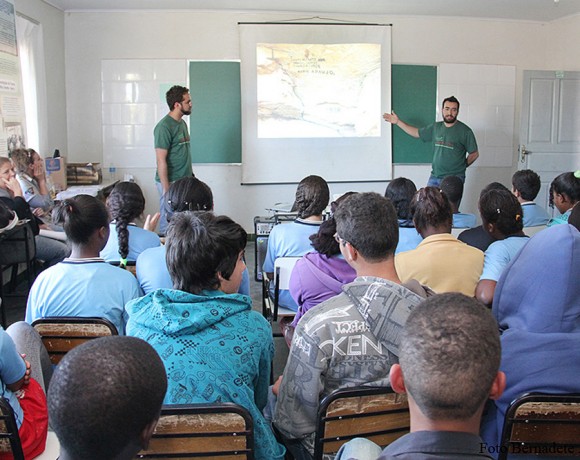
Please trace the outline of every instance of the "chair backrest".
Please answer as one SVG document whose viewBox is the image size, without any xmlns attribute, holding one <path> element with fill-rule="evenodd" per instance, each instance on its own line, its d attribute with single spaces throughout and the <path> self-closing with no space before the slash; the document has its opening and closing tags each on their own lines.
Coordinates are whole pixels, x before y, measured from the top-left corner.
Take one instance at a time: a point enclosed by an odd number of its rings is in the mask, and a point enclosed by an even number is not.
<svg viewBox="0 0 580 460">
<path fill-rule="evenodd" d="M 137 458 L 154 459 L 165 458 L 194 459 L 222 459 L 226 460 L 243 459 L 253 460 L 254 456 L 254 433 L 252 417 L 246 409 L 233 403 L 209 404 L 175 405 L 163 406 L 160 418 L 147 450 L 140 451 Z"/>
<path fill-rule="evenodd" d="M 67 352 L 86 341 L 105 336 L 118 335 L 117 329 L 108 319 L 101 318 L 59 317 L 46 317 L 35 321 L 31 324 L 39 334 L 53 364 L 58 364 Z"/>
<path fill-rule="evenodd" d="M 538 226 L 523 227 L 524 234 L 530 237 L 534 236 L 537 233 L 543 230 L 548 226 L 545 225 L 540 225 Z"/>
<path fill-rule="evenodd" d="M 371 440 L 383 448 L 410 431 L 410 418 L 406 395 L 394 393 L 390 387 L 359 387 L 337 390 L 326 397 L 321 401 L 318 412 L 314 450 L 314 460 L 320 460 L 325 455 L 334 455 L 345 442 L 357 437 L 363 437 Z"/>
<path fill-rule="evenodd" d="M 289 289 L 290 276 L 294 267 L 297 262 L 302 257 L 281 257 L 276 259 L 274 264 L 275 278 L 275 289 L 281 290 L 285 290 Z"/>
<path fill-rule="evenodd" d="M 504 459 L 511 455 L 524 454 L 528 455 L 538 452 L 542 454 L 551 453 L 560 456 L 580 457 L 580 394 L 563 394 L 559 395 L 536 393 L 528 393 L 518 398 L 511 403 L 506 413 L 502 434 L 499 459 Z"/>
<path fill-rule="evenodd" d="M 31 261 L 35 258 L 36 252 L 35 239 L 33 231 L 29 223 L 24 222 L 21 224 L 19 223 L 16 227 L 9 231 L 1 234 L 0 243 L 0 266 L 8 266 L 20 263 L 27 263 Z"/>
<path fill-rule="evenodd" d="M 14 460 L 24 460 L 24 457 L 20 440 L 17 426 L 13 411 L 7 400 L 0 396 L 0 453 L 10 452 L 13 454 Z"/>
</svg>

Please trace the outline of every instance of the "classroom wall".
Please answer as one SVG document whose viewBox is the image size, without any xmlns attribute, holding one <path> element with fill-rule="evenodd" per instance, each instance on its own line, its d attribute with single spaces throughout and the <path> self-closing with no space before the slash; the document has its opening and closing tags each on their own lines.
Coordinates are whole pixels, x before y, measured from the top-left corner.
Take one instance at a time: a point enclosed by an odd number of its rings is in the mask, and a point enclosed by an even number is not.
<svg viewBox="0 0 580 460">
<path fill-rule="evenodd" d="M 70 161 L 100 161 L 102 156 L 101 101 L 101 59 L 157 58 L 214 60 L 239 58 L 238 21 L 269 21 L 309 17 L 309 14 L 252 13 L 197 11 L 171 12 L 74 12 L 61 14 L 65 24 L 66 100 L 68 155 Z M 516 66 L 516 112 L 514 116 L 514 159 L 518 145 L 522 72 L 526 69 L 544 70 L 549 69 L 578 70 L 577 50 L 572 50 L 578 42 L 579 18 L 575 17 L 548 24 L 524 21 L 490 20 L 449 18 L 348 15 L 331 15 L 335 19 L 393 23 L 393 63 L 437 65 L 443 63 L 497 64 Z M 295 186 L 241 186 L 241 169 L 239 165 L 195 165 L 196 174 L 214 189 L 217 212 L 229 214 L 252 232 L 252 216 L 265 214 L 263 209 L 277 202 L 292 201 Z M 477 213 L 476 198 L 482 186 L 495 179 L 509 185 L 515 162 L 512 167 L 473 167 L 468 170 L 466 194 L 461 210 Z M 149 211 L 154 210 L 157 196 L 153 185 L 154 169 L 134 168 L 130 171 L 145 190 Z M 403 175 L 412 179 L 420 186 L 426 182 L 429 172 L 429 165 L 394 165 L 394 177 Z M 331 184 L 331 193 L 341 193 L 348 190 L 373 190 L 383 193 L 387 183 Z M 29 0 L 41 4 L 39 0 Z"/>
<path fill-rule="evenodd" d="M 44 155 L 50 155 L 57 148 L 64 152 L 68 150 L 65 74 L 65 41 L 64 34 L 65 24 L 63 12 L 41 0 L 15 0 L 16 11 L 34 20 L 42 25 L 44 41 L 47 95 L 47 110 L 48 120 L 46 145 L 50 151 L 40 153 Z M 32 149 L 39 147 L 31 145 Z"/>
</svg>

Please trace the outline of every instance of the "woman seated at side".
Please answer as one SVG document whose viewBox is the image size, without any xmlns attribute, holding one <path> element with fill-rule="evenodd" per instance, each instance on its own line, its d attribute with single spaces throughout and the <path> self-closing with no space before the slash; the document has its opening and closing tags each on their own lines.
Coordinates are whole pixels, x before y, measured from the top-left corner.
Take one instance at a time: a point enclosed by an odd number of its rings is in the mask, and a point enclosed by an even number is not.
<svg viewBox="0 0 580 460">
<path fill-rule="evenodd" d="M 53 211 L 55 221 L 62 224 L 68 240 L 72 246 L 71 256 L 60 263 L 42 272 L 35 281 L 29 293 L 26 312 L 26 321 L 30 323 L 39 318 L 53 316 L 98 317 L 107 319 L 115 325 L 120 335 L 125 333 L 126 314 L 124 308 L 127 302 L 140 296 L 141 292 L 136 278 L 129 272 L 109 264 L 98 256 L 109 238 L 109 217 L 104 204 L 96 198 L 88 195 L 79 195 L 73 198 L 64 200 L 57 205 Z"/>
<path fill-rule="evenodd" d="M 127 261 L 136 261 L 137 257 L 146 249 L 159 246 L 160 242 L 159 236 L 153 232 L 159 219 L 159 212 L 152 217 L 148 215 L 143 229 L 137 226 L 134 220 L 141 217 L 145 208 L 145 198 L 141 189 L 135 182 L 121 182 L 116 185 L 107 199 L 106 205 L 112 219 L 110 226 L 110 235 L 106 245 L 99 255 L 108 262 L 119 262 L 123 265 L 127 265 Z"/>
<path fill-rule="evenodd" d="M 173 215 L 169 223 L 166 244 L 166 258 L 174 289 L 158 289 L 139 299 L 128 303 L 126 307 L 129 316 L 127 334 L 144 339 L 156 349 L 165 365 L 168 376 L 168 388 L 164 404 L 178 404 L 232 402 L 241 405 L 250 411 L 254 422 L 256 460 L 283 460 L 285 452 L 262 415 L 268 397 L 271 363 L 274 353 L 272 331 L 268 322 L 257 312 L 252 310 L 250 297 L 238 293 L 245 265 L 243 258 L 247 236 L 242 227 L 225 216 L 216 216 L 209 212 L 184 211 Z"/>
<path fill-rule="evenodd" d="M 46 175 L 44 167 L 44 161 L 34 149 L 16 149 L 10 153 L 10 157 L 14 165 L 17 179 L 22 189 L 24 198 L 39 217 L 47 216 L 54 204 L 48 188 Z"/>
</svg>

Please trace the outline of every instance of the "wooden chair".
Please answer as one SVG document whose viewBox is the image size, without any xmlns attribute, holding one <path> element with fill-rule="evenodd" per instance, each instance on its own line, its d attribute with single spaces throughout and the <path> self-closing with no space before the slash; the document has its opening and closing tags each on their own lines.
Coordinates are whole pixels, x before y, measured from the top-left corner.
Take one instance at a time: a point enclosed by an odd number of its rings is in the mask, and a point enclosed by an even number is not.
<svg viewBox="0 0 580 460">
<path fill-rule="evenodd" d="M 506 413 L 502 433 L 499 458 L 501 460 L 520 454 L 532 454 L 536 451 L 542 453 L 550 453 L 550 449 L 558 449 L 552 455 L 576 457 L 580 456 L 580 394 L 557 394 L 527 393 L 518 398 L 511 403 Z"/>
<path fill-rule="evenodd" d="M 118 335 L 117 329 L 109 320 L 102 318 L 58 317 L 48 317 L 39 319 L 33 322 L 32 325 L 42 338 L 43 343 L 47 350 L 52 363 L 57 365 L 67 352 L 86 341 L 100 337 L 107 336 Z"/>
<path fill-rule="evenodd" d="M 314 459 L 319 460 L 328 455 L 333 456 L 345 442 L 357 437 L 361 437 L 369 439 L 383 448 L 410 431 L 410 418 L 406 395 L 398 394 L 388 387 L 359 387 L 337 390 L 326 397 L 321 401 L 318 412 L 314 450 Z"/>
<path fill-rule="evenodd" d="M 189 459 L 209 459 L 232 460 L 245 459 L 250 460 L 254 459 L 254 433 L 252 417 L 246 409 L 233 403 L 213 404 L 171 405 L 162 406 L 161 416 L 149 445 L 148 449 L 140 452 L 137 458 L 150 459 L 170 458 Z"/>
</svg>

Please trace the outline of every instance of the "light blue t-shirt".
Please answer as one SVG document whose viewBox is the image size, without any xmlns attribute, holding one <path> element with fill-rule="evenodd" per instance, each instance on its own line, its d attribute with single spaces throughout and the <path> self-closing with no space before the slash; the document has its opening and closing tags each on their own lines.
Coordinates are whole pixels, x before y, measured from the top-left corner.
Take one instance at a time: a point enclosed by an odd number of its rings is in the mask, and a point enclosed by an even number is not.
<svg viewBox="0 0 580 460">
<path fill-rule="evenodd" d="M 160 246 L 160 237 L 155 233 L 133 225 L 128 225 L 129 237 L 129 252 L 126 259 L 130 261 L 136 261 L 138 256 L 146 249 Z M 120 258 L 117 232 L 115 223 L 110 223 L 110 234 L 106 245 L 100 253 L 100 256 L 108 262 L 118 262 Z"/>
<path fill-rule="evenodd" d="M 145 295 L 153 291 L 161 288 L 172 289 L 173 285 L 166 263 L 166 250 L 164 245 L 147 249 L 138 256 L 136 264 L 136 274 L 139 284 Z M 250 296 L 250 286 L 248 269 L 246 268 L 242 274 L 242 279 L 238 293 Z"/>
<path fill-rule="evenodd" d="M 7 399 L 14 412 L 15 418 L 19 429 L 23 420 L 23 412 L 17 397 L 13 392 L 7 389 L 6 384 L 11 384 L 16 382 L 22 378 L 26 371 L 26 364 L 16 349 L 16 347 L 10 336 L 0 327 L 0 387 L 2 392 L 1 396 Z"/>
<path fill-rule="evenodd" d="M 313 234 L 318 232 L 321 222 L 307 221 L 298 219 L 293 222 L 285 224 L 276 225 L 272 230 L 269 236 L 267 253 L 263 265 L 263 270 L 268 273 L 274 273 L 274 263 L 277 258 L 284 257 L 300 257 L 311 251 L 312 247 L 309 237 Z M 298 306 L 290 294 L 289 290 L 280 290 L 279 304 L 284 307 L 297 311 Z M 271 283 L 272 296 L 275 283 Z"/>
<path fill-rule="evenodd" d="M 115 325 L 120 335 L 124 335 L 127 317 L 125 306 L 128 301 L 140 297 L 142 293 L 134 275 L 128 271 L 111 265 L 100 259 L 65 259 L 64 261 L 43 271 L 36 279 L 29 293 L 26 312 L 26 322 L 31 323 L 37 319 L 52 316 L 97 317 L 108 319 Z"/>
<path fill-rule="evenodd" d="M 526 203 L 522 203 L 521 205 L 523 212 L 523 223 L 524 227 L 539 226 L 547 224 L 550 218 L 546 210 L 537 204 L 533 202 Z"/>
<path fill-rule="evenodd" d="M 395 254 L 415 249 L 419 245 L 423 239 L 421 235 L 417 232 L 416 228 L 412 227 L 399 227 L 399 241 L 396 249 Z"/>
<path fill-rule="evenodd" d="M 546 227 L 550 227 L 556 225 L 562 224 L 566 224 L 572 211 L 572 208 L 565 212 L 565 213 L 561 214 L 558 216 L 551 218 Z"/>
<path fill-rule="evenodd" d="M 493 242 L 487 249 L 484 254 L 484 265 L 480 280 L 487 280 L 498 281 L 503 271 L 511 260 L 522 248 L 529 240 L 529 237 L 525 236 L 513 236 Z"/>
<path fill-rule="evenodd" d="M 454 213 L 453 216 L 452 228 L 474 228 L 477 224 L 477 219 L 475 215 L 468 213 Z"/>
</svg>

